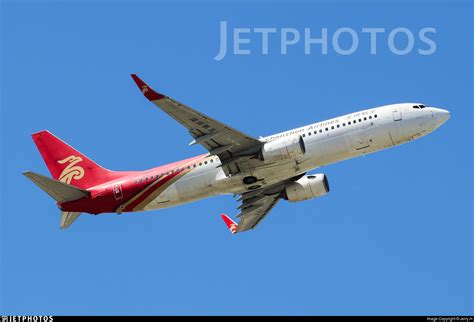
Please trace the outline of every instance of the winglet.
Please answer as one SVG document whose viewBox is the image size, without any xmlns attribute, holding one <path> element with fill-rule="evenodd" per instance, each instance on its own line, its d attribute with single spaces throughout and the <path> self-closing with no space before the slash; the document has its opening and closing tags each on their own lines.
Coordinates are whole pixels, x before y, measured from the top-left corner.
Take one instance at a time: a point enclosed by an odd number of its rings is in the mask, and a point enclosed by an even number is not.
<svg viewBox="0 0 474 322">
<path fill-rule="evenodd" d="M 238 227 L 238 224 L 237 224 L 230 218 L 226 215 L 225 214 L 221 214 L 221 217 L 226 225 L 228 227 L 232 234 L 235 234 Z"/>
<path fill-rule="evenodd" d="M 155 91 L 150 87 L 142 80 L 135 74 L 131 74 L 131 76 L 145 97 L 151 101 L 159 100 L 165 98 L 165 96 Z"/>
</svg>

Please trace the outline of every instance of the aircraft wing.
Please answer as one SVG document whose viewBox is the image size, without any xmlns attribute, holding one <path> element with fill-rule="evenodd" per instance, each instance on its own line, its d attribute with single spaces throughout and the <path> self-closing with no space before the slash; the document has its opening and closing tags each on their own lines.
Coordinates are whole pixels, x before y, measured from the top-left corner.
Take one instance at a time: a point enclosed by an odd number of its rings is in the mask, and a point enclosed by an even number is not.
<svg viewBox="0 0 474 322">
<path fill-rule="evenodd" d="M 253 229 L 260 223 L 279 201 L 281 192 L 284 190 L 289 181 L 285 181 L 269 187 L 247 192 L 242 194 L 239 199 L 241 203 L 238 208 L 242 211 L 236 217 L 241 219 L 238 224 L 224 214 L 220 215 L 232 233 L 237 233 Z"/>
<path fill-rule="evenodd" d="M 190 134 L 194 139 L 190 144 L 200 144 L 205 148 L 213 155 L 217 155 L 220 159 L 223 165 L 236 160 L 241 156 L 252 155 L 261 147 L 262 142 L 212 118 L 189 107 L 169 97 L 155 91 L 134 74 L 131 76 L 145 97 L 174 119 L 187 128 Z"/>
</svg>

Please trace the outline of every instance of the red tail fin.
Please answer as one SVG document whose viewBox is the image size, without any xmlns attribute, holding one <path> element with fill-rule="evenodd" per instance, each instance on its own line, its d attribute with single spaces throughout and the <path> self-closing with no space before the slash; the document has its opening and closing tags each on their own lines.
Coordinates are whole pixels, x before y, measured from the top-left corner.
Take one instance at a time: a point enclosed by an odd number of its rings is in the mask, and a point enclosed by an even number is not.
<svg viewBox="0 0 474 322">
<path fill-rule="evenodd" d="M 54 179 L 73 185 L 80 188 L 87 188 L 108 181 L 112 172 L 103 168 L 52 134 L 48 131 L 42 131 L 32 135 L 33 139 Z"/>
</svg>

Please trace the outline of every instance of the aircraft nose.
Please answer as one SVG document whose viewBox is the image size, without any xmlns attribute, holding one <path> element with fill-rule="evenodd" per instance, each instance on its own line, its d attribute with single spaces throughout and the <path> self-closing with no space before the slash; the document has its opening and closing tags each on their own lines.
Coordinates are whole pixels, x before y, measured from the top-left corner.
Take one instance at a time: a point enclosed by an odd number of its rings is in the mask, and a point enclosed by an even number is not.
<svg viewBox="0 0 474 322">
<path fill-rule="evenodd" d="M 444 109 L 436 108 L 432 108 L 432 112 L 437 124 L 437 126 L 440 126 L 446 122 L 450 117 L 451 116 L 449 111 Z"/>
</svg>

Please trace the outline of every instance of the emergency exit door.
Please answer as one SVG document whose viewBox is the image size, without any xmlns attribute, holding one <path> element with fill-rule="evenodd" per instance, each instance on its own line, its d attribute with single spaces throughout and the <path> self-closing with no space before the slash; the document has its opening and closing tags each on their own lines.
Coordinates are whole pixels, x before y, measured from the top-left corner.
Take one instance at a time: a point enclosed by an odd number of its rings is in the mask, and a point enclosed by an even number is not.
<svg viewBox="0 0 474 322">
<path fill-rule="evenodd" d="M 398 121 L 402 120 L 402 118 L 401 109 L 399 107 L 395 107 L 393 110 L 393 119 L 394 121 Z"/>
</svg>

